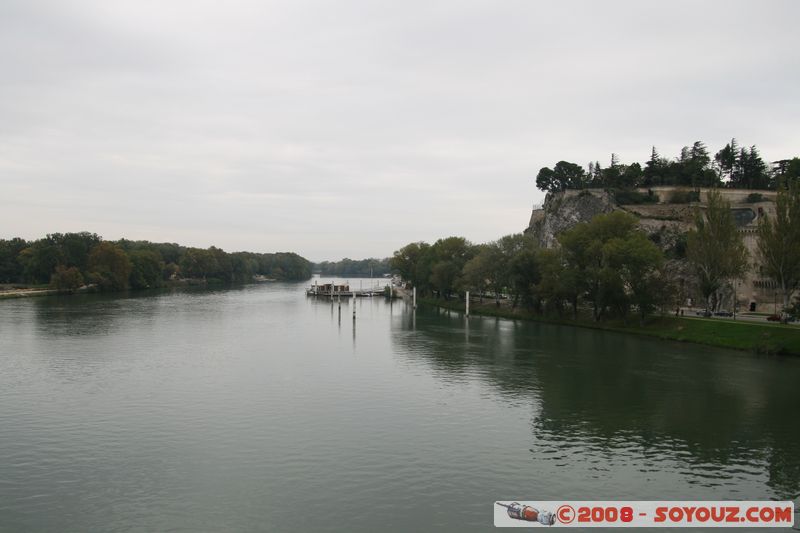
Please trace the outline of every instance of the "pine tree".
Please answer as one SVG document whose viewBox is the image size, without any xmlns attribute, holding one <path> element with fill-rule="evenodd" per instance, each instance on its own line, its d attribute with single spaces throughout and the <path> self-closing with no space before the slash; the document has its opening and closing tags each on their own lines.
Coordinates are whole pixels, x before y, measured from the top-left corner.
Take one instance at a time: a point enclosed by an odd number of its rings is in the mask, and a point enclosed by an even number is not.
<svg viewBox="0 0 800 533">
<path fill-rule="evenodd" d="M 734 137 L 730 142 L 715 155 L 715 161 L 718 167 L 720 179 L 725 179 L 729 181 L 733 181 L 733 175 L 737 165 L 738 151 L 739 151 L 738 144 Z"/>
<path fill-rule="evenodd" d="M 663 177 L 661 174 L 662 160 L 655 146 L 652 145 L 651 156 L 646 165 L 644 171 L 644 185 L 647 186 L 659 185 L 663 184 Z"/>
<path fill-rule="evenodd" d="M 740 180 L 743 186 L 749 189 L 764 189 L 768 188 L 770 179 L 766 164 L 761 157 L 757 148 L 754 144 L 748 151 L 745 147 L 742 150 L 739 165 L 740 166 L 741 176 Z"/>
</svg>

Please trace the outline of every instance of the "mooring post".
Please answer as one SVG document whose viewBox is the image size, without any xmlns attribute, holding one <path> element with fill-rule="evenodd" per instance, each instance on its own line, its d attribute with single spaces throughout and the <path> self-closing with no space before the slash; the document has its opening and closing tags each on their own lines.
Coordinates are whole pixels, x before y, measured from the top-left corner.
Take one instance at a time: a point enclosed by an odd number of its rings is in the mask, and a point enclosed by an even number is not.
<svg viewBox="0 0 800 533">
<path fill-rule="evenodd" d="M 465 297 L 466 305 L 466 317 L 469 317 L 470 296 L 470 295 L 469 291 L 466 291 L 466 299 Z"/>
<path fill-rule="evenodd" d="M 417 302 L 416 304 L 417 298 L 417 292 L 416 287 L 413 287 L 412 292 L 412 303 L 413 309 L 416 309 L 417 307 Z"/>
<path fill-rule="evenodd" d="M 353 319 L 355 322 L 356 318 L 356 305 L 357 297 L 354 292 L 352 299 L 353 305 Z"/>
</svg>

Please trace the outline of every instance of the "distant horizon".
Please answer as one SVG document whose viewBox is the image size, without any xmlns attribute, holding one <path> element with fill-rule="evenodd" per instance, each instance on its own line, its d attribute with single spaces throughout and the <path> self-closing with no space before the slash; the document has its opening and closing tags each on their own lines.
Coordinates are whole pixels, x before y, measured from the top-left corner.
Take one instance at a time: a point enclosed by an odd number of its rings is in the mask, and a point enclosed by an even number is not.
<svg viewBox="0 0 800 533">
<path fill-rule="evenodd" d="M 0 235 L 0 239 L 22 238 L 29 242 L 46 237 L 49 234 L 62 233 L 75 233 L 86 232 L 96 234 L 105 241 L 117 242 L 121 240 L 136 241 L 147 241 L 155 243 L 170 243 L 186 247 L 207 249 L 213 246 L 229 253 L 245 252 L 258 253 L 294 253 L 315 264 L 326 262 L 339 262 L 347 259 L 357 261 L 371 259 L 382 260 L 391 258 L 393 253 L 405 245 L 414 242 L 427 242 L 432 245 L 438 239 L 454 236 L 465 237 L 456 233 L 448 235 L 440 235 L 427 241 L 423 239 L 408 240 L 387 255 L 381 256 L 360 256 L 356 255 L 331 258 L 315 259 L 295 250 L 266 250 L 244 249 L 227 249 L 213 243 L 206 246 L 197 246 L 173 240 L 161 240 L 139 239 L 124 236 L 117 238 L 109 238 L 99 233 L 84 229 L 75 231 L 50 231 L 44 234 L 30 238 L 26 238 L 20 235 L 4 236 Z M 468 240 L 474 244 L 484 244 L 498 239 L 503 236 L 515 233 L 522 233 L 529 226 L 525 226 L 521 230 L 498 235 L 488 241 L 480 242 Z M 641 189 L 687 188 L 685 185 L 656 185 L 649 187 L 637 187 Z M 757 192 L 762 191 L 775 193 L 775 189 L 724 188 L 729 191 L 737 190 Z M 714 189 L 714 187 L 699 186 L 695 189 L 705 190 Z M 531 206 L 541 208 L 542 204 L 534 204 Z"/>
<path fill-rule="evenodd" d="M 668 7 L 624 0 L 600 4 L 576 0 L 556 5 L 490 1 L 384 4 L 347 0 L 333 4 L 317 0 L 265 3 L 237 0 L 225 4 L 176 2 L 168 4 L 83 0 L 30 2 L 10 0 L 0 6 L 4 84 L 0 85 L 0 234 L 34 240 L 50 232 L 93 231 L 109 240 L 127 239 L 259 252 L 292 251 L 313 261 L 388 257 L 406 243 L 459 235 L 479 244 L 525 229 L 532 205 L 545 197 L 534 185 L 538 170 L 562 160 L 586 166 L 591 160 L 607 165 L 613 151 L 623 163 L 647 161 L 652 145 L 670 159 L 696 140 L 704 141 L 712 155 L 734 137 L 744 146 L 757 145 L 766 162 L 800 156 L 800 105 L 796 96 L 800 59 L 795 24 L 800 15 L 800 3 L 788 0 L 755 5 L 741 1 L 673 2 Z"/>
</svg>

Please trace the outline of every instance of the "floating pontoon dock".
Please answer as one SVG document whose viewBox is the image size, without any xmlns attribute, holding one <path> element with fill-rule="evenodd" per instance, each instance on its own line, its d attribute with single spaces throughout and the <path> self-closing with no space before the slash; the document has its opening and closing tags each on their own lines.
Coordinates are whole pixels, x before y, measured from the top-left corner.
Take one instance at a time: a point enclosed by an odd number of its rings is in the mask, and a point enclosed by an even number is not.
<svg viewBox="0 0 800 533">
<path fill-rule="evenodd" d="M 332 298 L 367 297 L 380 296 L 384 295 L 384 288 L 378 285 L 374 287 L 365 289 L 361 288 L 357 289 L 351 289 L 349 284 L 337 284 L 333 283 L 321 284 L 314 283 L 306 292 L 308 296 Z"/>
</svg>

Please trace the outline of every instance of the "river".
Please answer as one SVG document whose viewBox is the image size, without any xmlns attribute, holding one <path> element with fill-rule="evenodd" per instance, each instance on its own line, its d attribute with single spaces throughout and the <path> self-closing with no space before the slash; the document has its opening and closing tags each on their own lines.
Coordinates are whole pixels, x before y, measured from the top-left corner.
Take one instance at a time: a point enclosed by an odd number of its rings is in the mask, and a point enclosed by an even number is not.
<svg viewBox="0 0 800 533">
<path fill-rule="evenodd" d="M 0 531 L 484 531 L 492 529 L 493 501 L 568 499 L 787 499 L 800 492 L 800 433 L 795 417 L 800 403 L 800 361 L 585 329 L 464 315 L 375 297 L 357 300 L 355 322 L 350 301 L 339 306 L 304 296 L 305 284 L 265 283 L 229 289 L 205 289 L 19 299 L 0 302 Z"/>
</svg>

